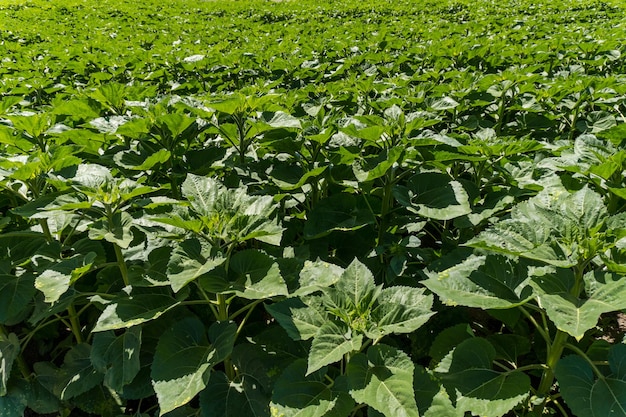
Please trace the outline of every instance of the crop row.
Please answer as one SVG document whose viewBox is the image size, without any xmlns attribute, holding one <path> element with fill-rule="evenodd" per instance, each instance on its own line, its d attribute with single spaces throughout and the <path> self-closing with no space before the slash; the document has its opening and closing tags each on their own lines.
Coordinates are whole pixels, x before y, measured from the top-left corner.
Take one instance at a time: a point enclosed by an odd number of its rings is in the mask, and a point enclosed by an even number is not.
<svg viewBox="0 0 626 417">
<path fill-rule="evenodd" d="M 144 2 L 133 5 L 106 1 L 20 2 L 0 0 L 0 395 L 0 417 L 25 414 L 176 416 L 460 416 L 626 416 L 622 311 L 626 309 L 626 186 L 624 182 L 626 93 L 623 6 L 609 2 L 354 2 Z"/>
</svg>

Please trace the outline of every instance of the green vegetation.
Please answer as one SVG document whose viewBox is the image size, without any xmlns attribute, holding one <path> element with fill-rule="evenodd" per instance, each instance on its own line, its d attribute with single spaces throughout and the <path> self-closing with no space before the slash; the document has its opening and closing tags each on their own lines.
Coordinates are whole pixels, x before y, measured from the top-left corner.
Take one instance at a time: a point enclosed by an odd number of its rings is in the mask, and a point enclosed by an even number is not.
<svg viewBox="0 0 626 417">
<path fill-rule="evenodd" d="M 0 0 L 0 417 L 28 415 L 174 417 L 400 417 L 529 416 L 626 417 L 626 351 L 621 313 L 626 310 L 626 39 L 625 6 L 619 1 L 398 1 L 260 2 Z"/>
</svg>

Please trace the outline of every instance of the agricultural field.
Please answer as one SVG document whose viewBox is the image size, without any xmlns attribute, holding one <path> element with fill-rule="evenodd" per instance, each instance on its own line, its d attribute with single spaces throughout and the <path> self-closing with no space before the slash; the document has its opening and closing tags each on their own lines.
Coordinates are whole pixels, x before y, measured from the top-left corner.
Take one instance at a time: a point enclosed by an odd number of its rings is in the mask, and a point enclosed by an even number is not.
<svg viewBox="0 0 626 417">
<path fill-rule="evenodd" d="M 44 416 L 229 417 L 541 417 L 626 417 L 626 19 L 626 3 L 615 0 L 430 0 L 228 1 L 0 0 L 0 417 Z"/>
</svg>

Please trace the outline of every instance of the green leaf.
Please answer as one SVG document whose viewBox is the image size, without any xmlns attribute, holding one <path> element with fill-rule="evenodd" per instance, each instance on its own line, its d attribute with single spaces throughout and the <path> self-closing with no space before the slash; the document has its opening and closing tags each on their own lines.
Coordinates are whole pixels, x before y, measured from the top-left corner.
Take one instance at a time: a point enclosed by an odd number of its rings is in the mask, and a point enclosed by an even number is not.
<svg viewBox="0 0 626 417">
<path fill-rule="evenodd" d="M 282 229 L 273 218 L 273 214 L 277 207 L 271 196 L 251 196 L 247 194 L 245 189 L 240 188 L 232 190 L 226 188 L 215 179 L 189 174 L 181 187 L 183 196 L 189 200 L 191 207 L 200 217 L 207 232 L 215 238 L 230 242 L 234 241 L 240 243 L 252 239 L 279 246 L 282 236 Z"/>
<path fill-rule="evenodd" d="M 341 277 L 344 270 L 340 267 L 336 265 L 319 260 L 313 261 L 306 260 L 299 274 L 298 287 L 292 294 L 292 296 L 299 296 L 301 297 L 313 293 L 321 289 L 329 287 L 337 282 Z"/>
<path fill-rule="evenodd" d="M 555 374 L 558 380 L 562 395 L 566 403 L 576 416 L 589 416 L 593 417 L 610 416 L 626 416 L 626 370 L 624 366 L 626 362 L 626 345 L 621 344 L 612 346 L 609 352 L 608 359 L 611 375 L 596 378 L 590 365 L 586 360 L 578 356 L 566 356 L 559 361 L 555 370 Z"/>
<path fill-rule="evenodd" d="M 8 324 L 28 308 L 32 304 L 32 300 L 36 292 L 34 285 L 35 279 L 31 274 L 24 274 L 19 277 L 12 275 L 0 275 L 0 324 Z"/>
<path fill-rule="evenodd" d="M 236 326 L 232 323 L 215 323 L 212 327 L 216 333 L 212 339 L 213 345 L 209 341 L 204 324 L 198 319 L 194 317 L 189 317 L 176 323 L 162 334 L 157 345 L 151 371 L 152 384 L 156 393 L 160 408 L 160 415 L 164 414 L 186 404 L 205 388 L 210 376 L 211 368 L 230 354 L 236 332 Z"/>
<path fill-rule="evenodd" d="M 362 183 L 374 180 L 383 176 L 396 164 L 404 151 L 404 147 L 394 147 L 386 151 L 384 151 L 374 157 L 363 160 L 363 165 L 353 164 L 353 172 L 358 181 Z"/>
<path fill-rule="evenodd" d="M 601 314 L 614 311 L 618 311 L 626 308 L 626 280 L 619 275 L 600 271 L 592 271 L 584 275 L 586 298 L 576 298 L 570 292 L 570 288 L 563 278 L 563 274 L 570 274 L 573 281 L 573 272 L 567 270 L 556 273 L 547 273 L 533 277 L 531 284 L 538 296 L 539 301 L 551 320 L 558 328 L 574 337 L 578 340 L 582 339 L 586 331 L 596 326 Z"/>
<path fill-rule="evenodd" d="M 67 400 L 86 392 L 100 384 L 103 379 L 103 375 L 96 370 L 93 365 L 90 358 L 91 354 L 91 346 L 86 344 L 74 345 L 66 355 L 62 366 L 58 368 L 52 364 L 47 362 L 41 362 L 35 363 L 34 368 L 41 383 L 43 385 L 58 398 L 62 400 Z"/>
<path fill-rule="evenodd" d="M 444 387 L 443 388 L 431 372 L 418 365 L 415 370 L 414 377 L 415 397 L 420 415 L 424 417 L 462 417 L 466 414 L 461 410 L 457 409 L 452 403 L 451 399 Z"/>
<path fill-rule="evenodd" d="M 45 295 L 45 302 L 50 303 L 56 302 L 69 288 L 76 281 L 90 270 L 97 256 L 95 252 L 91 252 L 86 255 L 79 255 L 67 260 L 63 260 L 49 267 L 38 276 L 35 281 L 35 287 Z"/>
<path fill-rule="evenodd" d="M 466 215 L 472 212 L 469 202 L 469 195 L 461 183 L 451 179 L 448 175 L 437 173 L 422 173 L 414 176 L 409 180 L 408 185 L 411 192 L 410 198 L 411 204 L 408 208 L 412 211 L 421 216 L 438 220 L 448 220 Z"/>
<path fill-rule="evenodd" d="M 7 335 L 0 333 L 0 398 L 8 394 L 8 386 L 7 384 L 10 377 L 13 364 L 20 352 L 20 343 L 16 333 L 11 333 Z"/>
<path fill-rule="evenodd" d="M 371 224 L 375 224 L 375 218 L 363 196 L 356 196 L 349 194 L 339 193 L 319 201 L 308 214 L 304 229 L 305 238 L 312 239 L 322 237 L 329 234 L 333 231 L 347 231 L 356 230 Z"/>
<path fill-rule="evenodd" d="M 509 308 L 521 305 L 534 297 L 529 286 L 528 266 L 523 262 L 517 262 L 505 256 L 483 255 L 477 255 L 471 254 L 451 267 L 438 272 L 432 271 L 425 272 L 430 279 L 422 281 L 423 285 L 436 294 L 448 305 L 460 305 L 485 309 L 496 309 Z"/>
<path fill-rule="evenodd" d="M 419 417 L 413 388 L 414 364 L 406 354 L 394 348 L 384 345 L 375 345 L 368 349 L 367 355 L 360 353 L 353 356 L 347 366 L 348 382 L 350 393 L 356 402 L 366 404 L 388 417 Z"/>
<path fill-rule="evenodd" d="M 347 416 L 353 407 L 354 403 L 347 392 L 334 389 L 335 387 L 328 386 L 325 379 L 326 369 L 321 369 L 310 374 L 305 374 L 307 366 L 304 360 L 300 359 L 295 361 L 285 369 L 275 384 L 271 405 L 272 415 L 296 417 L 329 417 L 334 415 Z"/>
<path fill-rule="evenodd" d="M 563 358 L 559 361 L 555 370 L 555 374 L 559 383 L 561 395 L 574 414 L 580 417 L 585 416 L 593 416 L 591 401 L 591 392 L 595 382 L 592 368 L 583 358 L 571 355 Z"/>
<path fill-rule="evenodd" d="M 451 360 L 447 372 L 442 374 L 441 377 L 449 393 L 457 395 L 456 407 L 464 411 L 469 411 L 474 414 L 489 417 L 501 417 L 516 406 L 528 396 L 530 391 L 530 379 L 525 373 L 516 371 L 498 372 L 493 370 L 492 365 L 496 355 L 496 350 L 487 340 L 480 338 L 471 338 L 460 343 L 451 354 Z"/>
<path fill-rule="evenodd" d="M 321 297 L 316 297 L 310 296 L 302 299 L 298 298 L 292 298 L 274 304 L 266 305 L 266 309 L 278 322 L 286 331 L 289 336 L 294 340 L 306 340 L 315 336 L 323 324 L 327 322 L 327 315 L 323 306 Z"/>
<path fill-rule="evenodd" d="M 304 172 L 302 168 L 295 166 L 281 164 L 277 164 L 272 170 L 270 174 L 273 182 L 284 191 L 291 191 L 299 189 L 312 179 L 316 178 L 326 171 L 329 166 L 321 166 L 308 171 Z"/>
<path fill-rule="evenodd" d="M 28 399 L 28 387 L 21 384 L 15 384 L 8 388 L 7 394 L 0 397 L 0 417 L 24 417 Z"/>
<path fill-rule="evenodd" d="M 338 293 L 348 304 L 362 314 L 369 309 L 375 300 L 378 290 L 375 284 L 374 277 L 370 270 L 363 264 L 358 259 L 354 259 L 342 274 L 339 280 L 335 284 L 333 293 Z"/>
<path fill-rule="evenodd" d="M 95 240 L 103 240 L 116 244 L 124 249 L 129 247 L 130 244 L 133 239 L 131 228 L 133 224 L 133 218 L 126 211 L 116 211 L 112 217 L 111 222 L 107 219 L 102 219 L 92 223 L 89 229 L 89 238 Z"/>
<path fill-rule="evenodd" d="M 125 295 L 114 298 L 105 308 L 92 331 L 95 332 L 127 328 L 155 319 L 180 304 L 177 300 L 167 295 L 159 294 L 139 294 L 137 295 Z"/>
<path fill-rule="evenodd" d="M 279 295 L 288 295 L 288 290 L 286 284 L 281 275 L 278 264 L 268 255 L 256 250 L 245 250 L 236 253 L 231 257 L 229 265 L 229 277 L 234 293 L 241 297 L 248 299 L 264 299 L 273 297 Z"/>
<path fill-rule="evenodd" d="M 398 286 L 384 288 L 376 300 L 376 307 L 372 308 L 370 319 L 374 325 L 367 329 L 366 335 L 375 340 L 380 339 L 382 336 L 394 333 L 409 333 L 420 327 L 429 320 L 429 318 L 436 313 L 431 311 L 433 300 L 433 295 L 424 295 L 424 289 Z"/>
<path fill-rule="evenodd" d="M 177 245 L 172 252 L 171 256 L 167 265 L 167 274 L 174 292 L 178 292 L 189 283 L 223 263 L 225 259 L 221 253 L 217 251 L 209 244 L 196 238 L 192 238 L 184 241 Z"/>
<path fill-rule="evenodd" d="M 351 328 L 345 323 L 337 320 L 330 320 L 321 325 L 314 337 L 308 357 L 308 366 L 306 376 L 325 366 L 339 361 L 343 358 L 345 354 L 357 351 L 361 348 L 363 340 L 362 335 L 354 335 Z"/>
<path fill-rule="evenodd" d="M 601 196 L 586 186 L 574 193 L 569 192 L 560 186 L 546 186 L 544 190 L 532 198 L 515 206 L 511 213 L 511 218 L 499 222 L 467 243 L 468 246 L 537 260 L 557 267 L 568 268 L 574 266 L 579 262 L 579 258 L 588 259 L 596 255 L 600 244 L 597 235 L 608 218 L 607 211 Z"/>
<path fill-rule="evenodd" d="M 117 337 L 113 331 L 96 333 L 93 339 L 93 344 L 91 354 L 91 360 L 95 368 L 100 372 L 104 374 L 104 384 L 117 392 L 122 392 L 124 386 L 130 383 L 135 377 L 140 369 L 140 360 L 139 356 L 141 345 L 141 327 L 138 326 L 133 328 L 128 329 L 122 334 Z"/>
<path fill-rule="evenodd" d="M 247 376 L 242 376 L 238 382 L 231 382 L 223 372 L 215 372 L 211 377 L 206 387 L 200 394 L 200 408 L 202 417 L 238 417 L 242 416 L 259 417 L 269 417 L 269 396 L 256 381 Z"/>
</svg>

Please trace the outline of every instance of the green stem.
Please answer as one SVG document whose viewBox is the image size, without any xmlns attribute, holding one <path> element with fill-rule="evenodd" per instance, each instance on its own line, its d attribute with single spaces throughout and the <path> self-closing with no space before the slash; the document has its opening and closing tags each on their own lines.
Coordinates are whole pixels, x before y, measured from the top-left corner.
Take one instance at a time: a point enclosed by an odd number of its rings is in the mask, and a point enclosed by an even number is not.
<svg viewBox="0 0 626 417">
<path fill-rule="evenodd" d="M 548 346 L 548 354 L 546 364 L 547 368 L 544 370 L 539 387 L 537 392 L 539 397 L 547 397 L 554 381 L 554 370 L 558 362 L 567 343 L 569 337 L 568 333 L 558 330 L 551 345 Z"/>
<path fill-rule="evenodd" d="M 255 306 L 264 301 L 266 300 L 262 299 L 259 299 L 250 304 L 247 305 L 241 308 L 234 313 L 230 315 L 229 320 L 233 320 L 239 315 L 249 310 L 253 310 Z"/>
<path fill-rule="evenodd" d="M 522 306 L 518 306 L 518 308 L 527 318 L 533 325 L 546 342 L 548 346 L 551 342 L 550 338 L 545 329 L 541 326 L 539 324 L 531 314 Z"/>
<path fill-rule="evenodd" d="M 227 297 L 223 294 L 217 294 L 217 306 L 218 318 L 217 316 L 218 321 L 228 321 L 229 319 L 228 310 L 228 306 L 226 298 Z"/>
<path fill-rule="evenodd" d="M 77 313 L 73 304 L 70 304 L 67 310 L 69 315 L 70 323 L 70 327 L 73 334 L 76 340 L 77 344 L 83 343 L 83 338 L 81 332 L 81 328 Z"/>
<path fill-rule="evenodd" d="M 54 241 L 53 237 L 46 219 L 39 219 L 39 225 L 40 225 L 45 236 L 47 241 L 50 243 Z"/>
<path fill-rule="evenodd" d="M 117 261 L 125 286 L 130 286 L 128 272 L 121 249 L 116 243 L 113 244 Z"/>
</svg>

